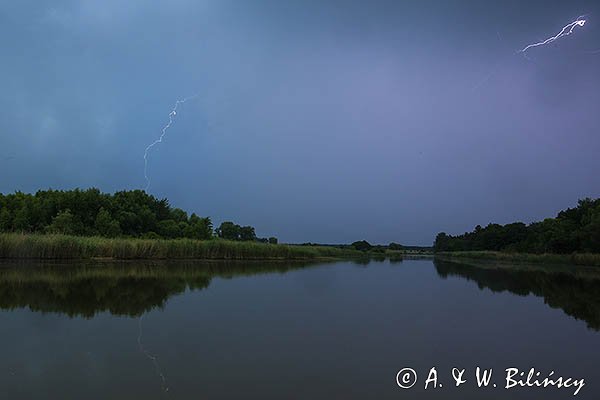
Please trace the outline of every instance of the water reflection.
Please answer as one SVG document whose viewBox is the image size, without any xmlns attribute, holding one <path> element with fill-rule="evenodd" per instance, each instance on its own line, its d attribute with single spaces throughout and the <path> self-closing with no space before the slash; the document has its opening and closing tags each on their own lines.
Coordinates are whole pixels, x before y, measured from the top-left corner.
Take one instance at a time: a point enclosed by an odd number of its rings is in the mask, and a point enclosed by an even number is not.
<svg viewBox="0 0 600 400">
<path fill-rule="evenodd" d="M 269 263 L 214 262 L 210 263 L 112 264 L 88 265 L 51 265 L 37 266 L 19 265 L 3 265 L 0 269 L 0 308 L 6 310 L 28 308 L 32 311 L 62 313 L 72 317 L 92 318 L 99 312 L 109 312 L 114 315 L 138 317 L 154 308 L 162 308 L 169 297 L 182 293 L 187 290 L 201 290 L 208 287 L 213 277 L 231 278 L 241 276 L 276 272 L 281 273 L 294 269 L 304 268 L 309 265 L 302 263 Z"/>
<path fill-rule="evenodd" d="M 508 292 L 522 296 L 532 295 L 542 297 L 547 305 L 553 308 L 562 309 L 566 314 L 579 320 L 584 320 L 590 328 L 596 331 L 600 330 L 600 271 L 593 269 L 580 268 L 572 266 L 568 267 L 520 266 L 481 262 L 459 263 L 435 258 L 434 264 L 438 274 L 442 277 L 455 276 L 476 282 L 480 289 L 488 288 L 493 292 Z"/>
<path fill-rule="evenodd" d="M 532 293 L 598 329 L 598 272 L 578 269 L 560 270 L 511 266 L 481 265 L 469 266 L 449 262 L 405 258 L 402 264 L 375 261 L 363 266 L 342 261 L 334 265 L 286 263 L 188 263 L 64 265 L 0 265 L 0 310 L 0 318 L 2 349 L 0 383 L 5 399 L 49 399 L 222 398 L 396 399 L 400 397 L 427 399 L 494 399 L 565 398 L 564 391 L 480 391 L 475 385 L 442 392 L 425 391 L 422 385 L 409 393 L 399 389 L 394 377 L 401 367 L 415 367 L 420 377 L 435 364 L 449 381 L 451 367 L 472 368 L 478 365 L 499 370 L 511 366 L 527 369 L 534 366 L 549 372 L 549 368 L 590 381 L 583 398 L 600 398 L 594 382 L 600 382 L 597 364 L 600 335 L 562 312 L 552 312 L 539 298 L 518 296 Z"/>
<path fill-rule="evenodd" d="M 189 290 L 202 290 L 208 287 L 214 277 L 228 278 L 269 273 L 283 273 L 317 264 L 278 262 L 225 262 L 189 263 L 54 265 L 0 265 L 0 309 L 9 310 L 27 308 L 34 312 L 66 314 L 71 317 L 91 318 L 102 312 L 108 312 L 113 315 L 138 317 L 155 308 L 163 308 L 169 298 Z M 568 315 L 586 322 L 589 328 L 600 331 L 600 273 L 597 269 L 565 268 L 549 268 L 541 266 L 522 266 L 493 264 L 481 262 L 465 264 L 435 258 L 434 263 L 438 275 L 443 278 L 455 276 L 476 282 L 481 289 L 487 288 L 494 292 L 509 292 L 520 296 L 533 295 L 542 297 L 548 306 L 561 309 Z M 358 260 L 354 264 L 377 267 L 373 260 L 362 262 Z M 402 260 L 390 260 L 391 265 Z"/>
</svg>

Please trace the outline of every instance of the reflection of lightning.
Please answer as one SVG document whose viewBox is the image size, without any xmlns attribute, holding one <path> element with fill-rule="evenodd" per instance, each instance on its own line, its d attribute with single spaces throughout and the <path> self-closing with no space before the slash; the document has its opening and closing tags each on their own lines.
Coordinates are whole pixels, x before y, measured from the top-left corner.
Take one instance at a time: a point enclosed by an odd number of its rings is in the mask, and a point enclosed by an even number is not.
<svg viewBox="0 0 600 400">
<path fill-rule="evenodd" d="M 169 391 L 167 384 L 166 379 L 162 371 L 158 362 L 158 357 L 146 350 L 142 342 L 142 320 L 143 316 L 140 316 L 139 321 L 139 332 L 137 341 L 140 352 L 144 354 L 147 358 L 151 360 L 155 368 L 157 374 L 161 380 L 161 385 L 162 389 L 165 393 Z"/>
<path fill-rule="evenodd" d="M 534 47 L 543 46 L 553 42 L 561 37 L 570 35 L 574 30 L 576 26 L 583 27 L 585 24 L 586 20 L 581 18 L 584 16 L 580 16 L 574 21 L 563 27 L 561 31 L 556 35 L 549 38 L 543 41 L 527 45 L 527 46 L 517 52 L 524 53 L 529 49 Z"/>
<path fill-rule="evenodd" d="M 146 185 L 145 189 L 147 192 L 150 185 L 150 180 L 147 173 L 148 161 L 148 156 L 151 149 L 155 146 L 161 143 L 168 129 L 170 128 L 174 121 L 174 118 L 177 114 L 177 109 L 179 105 L 184 103 L 189 100 L 193 99 L 199 96 L 198 94 L 185 98 L 181 100 L 177 100 L 172 110 L 169 114 L 169 122 L 164 126 L 158 139 L 156 140 L 146 147 L 144 154 L 144 176 L 146 181 Z"/>
</svg>

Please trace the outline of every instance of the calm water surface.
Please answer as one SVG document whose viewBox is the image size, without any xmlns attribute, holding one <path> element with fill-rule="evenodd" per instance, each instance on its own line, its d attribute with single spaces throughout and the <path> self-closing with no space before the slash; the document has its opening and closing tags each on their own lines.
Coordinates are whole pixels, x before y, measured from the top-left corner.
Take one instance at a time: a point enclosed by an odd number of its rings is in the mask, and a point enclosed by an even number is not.
<svg viewBox="0 0 600 400">
<path fill-rule="evenodd" d="M 459 264 L 426 259 L 359 264 L 348 262 L 307 266 L 295 264 L 140 264 L 67 266 L 0 264 L 0 386 L 5 399 L 472 399 L 573 399 L 573 389 L 504 389 L 505 368 L 538 369 L 544 378 L 553 369 L 557 375 L 585 378 L 586 384 L 576 398 L 600 399 L 600 274 L 594 270 Z M 474 382 L 474 367 L 493 368 L 498 387 L 479 389 Z M 396 372 L 405 367 L 415 368 L 420 381 L 410 390 L 401 390 L 396 383 Z M 424 381 L 430 368 L 436 366 L 443 388 L 424 390 Z M 453 367 L 466 368 L 467 384 L 455 388 L 450 372 Z"/>
</svg>

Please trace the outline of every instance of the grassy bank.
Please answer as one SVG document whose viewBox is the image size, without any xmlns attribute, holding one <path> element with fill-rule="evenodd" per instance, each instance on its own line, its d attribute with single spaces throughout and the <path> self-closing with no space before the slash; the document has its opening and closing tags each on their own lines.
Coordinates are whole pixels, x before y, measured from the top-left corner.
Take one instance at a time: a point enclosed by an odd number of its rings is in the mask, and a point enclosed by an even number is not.
<svg viewBox="0 0 600 400">
<path fill-rule="evenodd" d="M 535 263 L 558 264 L 570 264 L 592 266 L 600 266 L 600 254 L 586 253 L 560 254 L 538 254 L 486 251 L 460 251 L 458 252 L 437 252 L 435 256 L 451 259 L 469 259 L 492 260 L 520 263 Z"/>
<path fill-rule="evenodd" d="M 86 237 L 61 235 L 15 234 L 0 234 L 0 259 L 81 259 L 102 258 L 127 260 L 132 259 L 202 259 L 247 260 L 294 259 L 343 258 L 359 257 L 361 253 L 354 250 L 331 247 L 275 245 L 252 242 L 238 242 L 215 239 L 203 241 L 188 239 L 161 240 L 149 239 Z"/>
</svg>

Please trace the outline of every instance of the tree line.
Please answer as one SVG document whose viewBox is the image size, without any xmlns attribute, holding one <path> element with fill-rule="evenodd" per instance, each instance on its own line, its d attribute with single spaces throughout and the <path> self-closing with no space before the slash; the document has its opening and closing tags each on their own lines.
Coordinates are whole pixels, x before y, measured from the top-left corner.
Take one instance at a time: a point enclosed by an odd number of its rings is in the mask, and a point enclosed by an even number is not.
<svg viewBox="0 0 600 400">
<path fill-rule="evenodd" d="M 229 221 L 224 222 L 215 230 L 210 217 L 201 217 L 193 213 L 189 215 L 182 209 L 171 207 L 167 199 L 158 199 L 142 190 L 122 191 L 111 194 L 101 193 L 98 189 L 92 188 L 85 190 L 45 190 L 30 194 L 19 192 L 5 195 L 0 193 L 0 232 L 53 233 L 87 236 L 120 237 L 161 238 L 169 239 L 184 238 L 206 240 L 216 237 L 233 240 L 277 243 L 277 238 L 261 239 L 257 238 L 254 227 L 248 226 L 241 226 Z"/>
<path fill-rule="evenodd" d="M 434 247 L 435 251 L 479 251 L 484 250 L 535 253 L 548 253 L 567 254 L 575 252 L 583 252 L 600 253 L 600 199 L 594 200 L 587 198 L 579 201 L 577 207 L 561 211 L 555 218 L 549 218 L 527 225 L 521 222 L 517 222 L 505 225 L 495 224 L 490 224 L 485 227 L 476 226 L 474 230 L 457 236 L 452 236 L 442 232 L 436 236 Z"/>
</svg>

